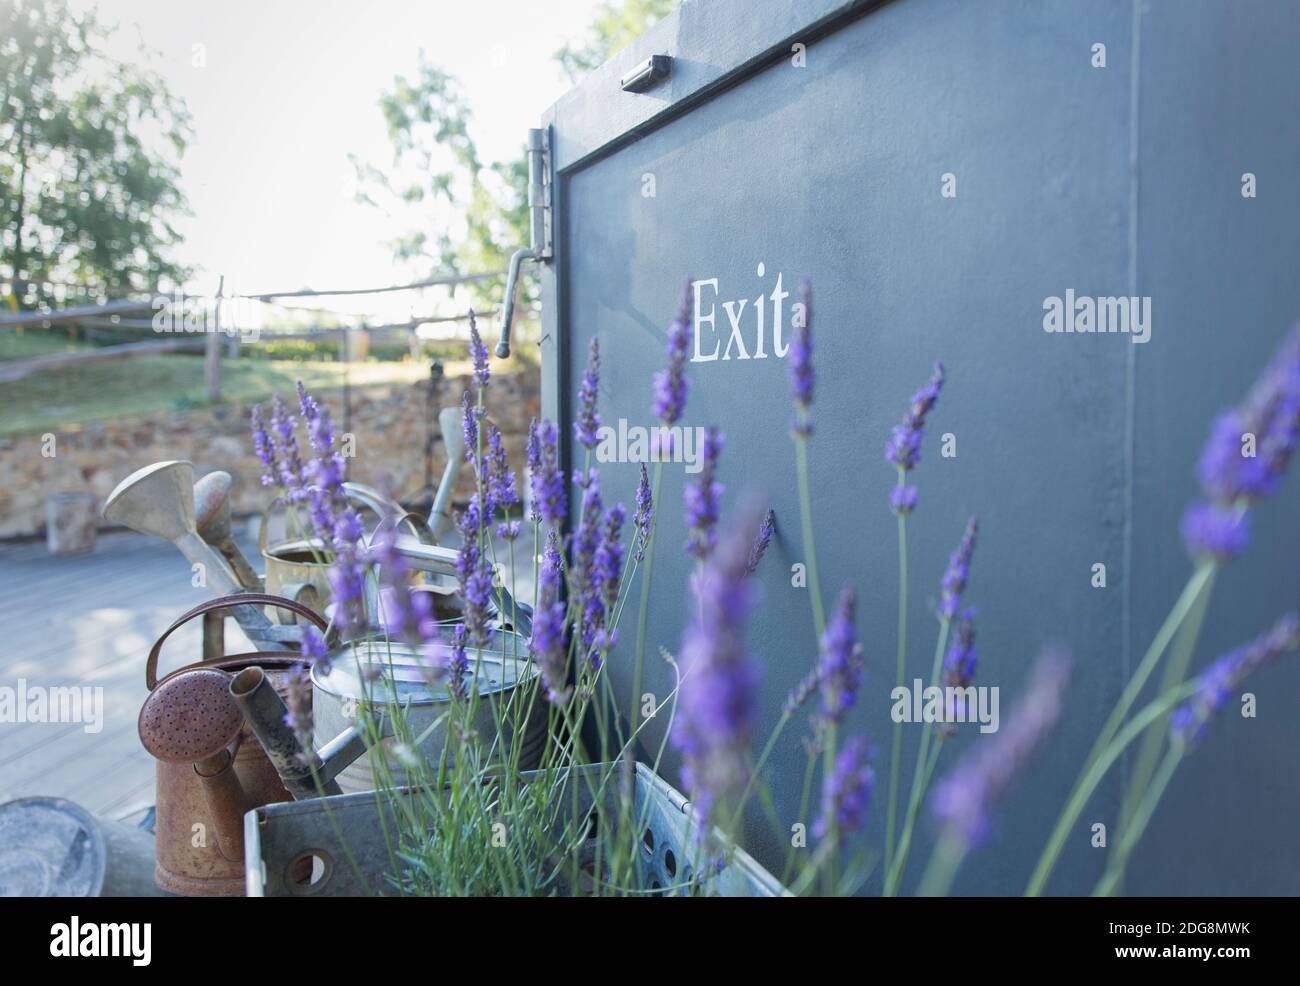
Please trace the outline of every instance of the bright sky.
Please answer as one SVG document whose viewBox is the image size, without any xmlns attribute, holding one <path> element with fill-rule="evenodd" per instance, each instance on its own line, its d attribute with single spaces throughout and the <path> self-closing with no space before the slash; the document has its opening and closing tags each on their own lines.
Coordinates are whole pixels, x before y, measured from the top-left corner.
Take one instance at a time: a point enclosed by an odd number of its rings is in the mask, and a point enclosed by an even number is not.
<svg viewBox="0 0 1300 986">
<path fill-rule="evenodd" d="M 432 62 L 459 78 L 476 114 L 473 135 L 485 161 L 512 158 L 544 111 L 569 87 L 551 55 L 563 42 L 583 36 L 596 0 L 273 0 L 228 0 L 205 4 L 166 0 L 84 0 L 120 26 L 112 53 L 129 58 L 139 41 L 162 54 L 153 64 L 192 113 L 195 136 L 182 162 L 183 187 L 195 215 L 180 225 L 186 239 L 180 258 L 200 270 L 192 289 L 208 295 L 224 273 L 227 289 L 245 293 L 313 288 L 367 287 L 416 280 L 425 272 L 395 267 L 385 242 L 403 231 L 374 208 L 353 202 L 354 181 L 349 152 L 385 166 L 392 158 L 376 99 L 398 73 L 413 75 L 419 48 L 425 48 Z M 365 299 L 328 299 L 328 307 L 405 318 L 412 303 L 418 313 L 441 308 L 437 297 L 402 294 Z"/>
</svg>

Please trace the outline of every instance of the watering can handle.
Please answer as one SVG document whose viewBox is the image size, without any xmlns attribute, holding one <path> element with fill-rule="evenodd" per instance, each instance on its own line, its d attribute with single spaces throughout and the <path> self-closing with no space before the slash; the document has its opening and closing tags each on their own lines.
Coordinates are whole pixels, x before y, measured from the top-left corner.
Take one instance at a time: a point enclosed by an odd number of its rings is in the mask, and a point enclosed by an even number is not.
<svg viewBox="0 0 1300 986">
<path fill-rule="evenodd" d="M 246 604 L 271 606 L 289 610 L 308 620 L 324 634 L 328 629 L 328 623 L 317 613 L 308 607 L 290 599 L 274 595 L 259 593 L 238 593 L 205 601 L 181 616 L 156 640 L 148 656 L 146 664 L 146 685 L 151 692 L 157 684 L 157 664 L 164 643 L 173 632 L 192 619 L 212 611 Z"/>
</svg>

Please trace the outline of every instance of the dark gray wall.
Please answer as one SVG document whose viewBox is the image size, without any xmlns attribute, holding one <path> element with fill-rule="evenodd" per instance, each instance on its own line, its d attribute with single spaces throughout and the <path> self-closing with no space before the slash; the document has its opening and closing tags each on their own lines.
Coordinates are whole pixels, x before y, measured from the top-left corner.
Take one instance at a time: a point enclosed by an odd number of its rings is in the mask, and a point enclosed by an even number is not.
<svg viewBox="0 0 1300 986">
<path fill-rule="evenodd" d="M 1019 893 L 1088 746 L 1189 571 L 1176 530 L 1211 416 L 1241 395 L 1295 314 L 1299 141 L 1294 125 L 1300 12 L 1290 3 L 900 1 L 862 12 L 856 4 L 696 0 L 594 76 L 551 111 L 559 174 L 557 262 L 544 275 L 546 405 L 565 422 L 589 338 L 599 337 L 605 359 L 599 407 L 606 422 L 651 425 L 650 387 L 683 276 L 720 279 L 716 316 L 726 345 L 725 301 L 771 292 L 778 271 L 792 295 L 804 273 L 814 278 L 818 382 L 812 472 L 824 594 L 856 584 L 869 670 L 854 726 L 875 738 L 879 784 L 870 839 L 882 843 L 897 599 L 896 527 L 886 501 L 895 476 L 882 457 L 885 438 L 937 358 L 950 372 L 915 478 L 922 500 L 910 524 L 912 672 L 924 676 L 933 650 L 939 578 L 970 512 L 983 526 L 968 598 L 979 607 L 980 682 L 1002 686 L 1004 713 L 1043 641 L 1068 643 L 1077 666 L 1064 725 L 1006 807 L 996 847 L 969 860 L 957 889 L 976 893 Z M 1294 893 L 1300 890 L 1300 853 L 1295 844 L 1298 670 L 1294 661 L 1259 678 L 1260 718 L 1226 717 L 1176 780 L 1144 844 L 1129 885 L 1132 893 Z M 729 506 L 751 489 L 776 508 L 780 534 L 760 572 L 764 595 L 750 638 L 766 667 L 764 735 L 816 653 L 807 591 L 790 587 L 790 566 L 801 559 L 786 360 L 692 363 L 687 425 L 717 424 L 728 434 L 722 469 Z M 1258 544 L 1220 579 L 1197 662 L 1255 633 L 1300 598 L 1300 485 L 1293 476 L 1280 497 L 1257 513 Z M 687 578 L 681 466 L 665 468 L 647 687 L 663 694 L 670 678 L 654 652 L 679 643 Z M 1046 335 L 1041 328 L 1043 298 L 1072 289 L 1084 295 L 1151 295 L 1153 340 L 1141 347 L 1125 336 Z M 1087 824 L 1115 819 L 1114 785 L 1087 810 L 1051 888 L 1086 893 L 1104 861 L 1087 843 Z M 679 58 L 673 82 L 643 97 L 618 91 L 619 72 L 654 51 Z M 793 733 L 769 772 L 779 805 L 793 813 L 804 767 Z M 638 467 L 606 465 L 606 490 L 630 503 Z M 769 863 L 780 848 L 754 818 L 755 849 Z M 791 41 L 809 41 L 806 68 L 788 63 Z M 1259 199 L 1240 197 L 1243 171 L 1258 174 Z M 957 458 L 938 457 L 941 433 L 957 435 Z M 922 726 L 905 728 L 908 774 Z M 1093 563 L 1108 565 L 1108 588 L 1090 587 Z M 1089 65 L 1093 42 L 1107 44 L 1107 68 Z M 939 196 L 943 173 L 957 175 L 957 199 Z M 626 688 L 630 646 L 610 666 Z M 644 174 L 654 174 L 656 197 L 642 197 Z"/>
</svg>

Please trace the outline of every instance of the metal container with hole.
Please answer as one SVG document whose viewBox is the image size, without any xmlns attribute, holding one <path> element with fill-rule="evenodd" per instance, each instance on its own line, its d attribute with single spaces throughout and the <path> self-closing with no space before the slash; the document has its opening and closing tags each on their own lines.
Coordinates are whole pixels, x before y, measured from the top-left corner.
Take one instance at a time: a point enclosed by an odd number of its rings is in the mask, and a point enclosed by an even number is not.
<svg viewBox="0 0 1300 986">
<path fill-rule="evenodd" d="M 245 814 L 247 896 L 368 896 L 392 894 L 396 864 L 384 835 L 393 831 L 394 798 L 379 799 L 373 794 L 349 794 L 335 797 L 264 806 Z M 635 773 L 635 810 L 645 824 L 637 854 L 635 893 L 647 895 L 683 895 L 696 877 L 694 892 L 711 896 L 782 896 L 790 893 L 744 851 L 736 848 L 725 854 L 725 864 L 704 876 L 691 873 L 697 823 L 685 797 L 639 762 Z M 610 783 L 604 805 L 594 806 L 584 776 L 596 778 L 611 768 L 607 763 L 575 768 L 576 811 L 586 815 L 592 837 L 599 830 L 601 809 L 615 811 L 615 785 Z M 595 853 L 579 849 L 584 866 Z M 560 801 L 571 812 L 567 793 Z M 523 774 L 525 781 L 540 774 Z"/>
<path fill-rule="evenodd" d="M 394 731 L 336 776 L 345 794 L 412 783 L 405 762 L 415 755 L 435 765 L 447 741 L 443 721 L 452 700 L 443 681 L 433 680 L 416 647 L 382 640 L 350 642 L 332 653 L 327 671 L 320 664 L 312 669 L 314 719 L 317 748 L 357 723 L 365 702 L 376 718 L 385 715 L 385 732 Z M 496 734 L 498 714 L 504 722 L 501 749 L 510 750 L 519 736 L 518 768 L 528 770 L 539 765 L 547 733 L 547 713 L 537 685 L 537 671 L 528 656 L 526 638 L 512 631 L 495 630 L 480 652 L 471 647 L 466 651 L 471 675 L 476 674 L 480 698 L 474 726 L 485 740 Z"/>
</svg>

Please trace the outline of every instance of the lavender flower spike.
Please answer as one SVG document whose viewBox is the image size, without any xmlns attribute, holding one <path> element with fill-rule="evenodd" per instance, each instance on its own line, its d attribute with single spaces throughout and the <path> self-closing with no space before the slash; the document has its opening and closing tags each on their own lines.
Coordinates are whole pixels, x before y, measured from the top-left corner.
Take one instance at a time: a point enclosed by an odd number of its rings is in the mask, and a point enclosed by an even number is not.
<svg viewBox="0 0 1300 986">
<path fill-rule="evenodd" d="M 956 723 L 971 721 L 971 694 L 965 691 L 974 679 L 978 664 L 978 653 L 975 643 L 974 619 L 976 612 L 972 606 L 961 613 L 956 621 L 954 636 L 944 657 L 942 671 L 944 684 L 953 691 L 945 691 L 944 721 L 937 724 L 941 735 L 949 737 L 956 734 Z"/>
<path fill-rule="evenodd" d="M 562 577 L 558 535 L 552 530 L 548 538 L 539 575 L 537 609 L 533 615 L 532 632 L 529 642 L 529 651 L 539 670 L 548 699 L 553 705 L 566 705 L 573 695 L 567 680 L 567 651 L 565 605 L 560 596 Z"/>
<path fill-rule="evenodd" d="M 913 395 L 911 404 L 900 425 L 894 427 L 885 451 L 886 460 L 905 472 L 911 470 L 919 463 L 921 442 L 927 417 L 937 402 L 945 377 L 943 364 L 936 362 L 929 382 Z"/>
<path fill-rule="evenodd" d="M 489 385 L 490 375 L 487 347 L 483 342 L 478 330 L 475 314 L 471 308 L 469 312 L 470 353 L 473 369 L 473 375 L 479 387 L 485 388 Z"/>
<path fill-rule="evenodd" d="M 633 563 L 638 564 L 643 560 L 648 546 L 651 526 L 654 514 L 653 496 L 645 463 L 640 464 L 640 477 L 635 499 L 636 509 L 633 520 L 635 532 L 635 544 Z"/>
<path fill-rule="evenodd" d="M 579 405 L 574 426 L 576 440 L 585 448 L 592 449 L 599 443 L 599 432 L 601 421 L 597 406 L 599 383 L 600 356 L 598 340 L 593 337 L 590 343 L 588 359 L 578 397 Z"/>
<path fill-rule="evenodd" d="M 723 435 L 715 428 L 710 426 L 705 432 L 702 443 L 702 465 L 695 483 L 686 485 L 684 492 L 687 525 L 690 531 L 686 550 L 700 560 L 706 559 L 713 549 L 717 538 L 716 528 L 720 507 L 720 498 L 724 487 L 715 480 L 719 456 L 724 443 Z"/>
<path fill-rule="evenodd" d="M 1195 559 L 1209 559 L 1222 564 L 1244 553 L 1250 542 L 1249 515 L 1237 507 L 1197 502 L 1187 509 L 1181 522 L 1181 531 L 1188 553 Z"/>
<path fill-rule="evenodd" d="M 748 575 L 753 575 L 765 554 L 775 530 L 775 515 L 773 510 L 769 509 L 764 518 L 762 525 L 751 546 L 750 554 L 746 569 Z"/>
<path fill-rule="evenodd" d="M 1036 662 L 1026 692 L 998 732 L 975 744 L 954 770 L 937 785 L 931 798 L 931 808 L 947 835 L 968 851 L 984 843 L 992 833 L 994 809 L 1018 775 L 1025 769 L 1059 718 L 1070 673 L 1070 661 L 1061 654 L 1049 651 Z"/>
<path fill-rule="evenodd" d="M 466 460 L 476 465 L 478 456 L 478 411 L 472 402 L 468 389 L 462 393 L 462 423 Z"/>
<path fill-rule="evenodd" d="M 1198 466 L 1198 475 L 1206 495 L 1215 502 L 1226 505 L 1240 501 L 1255 502 L 1275 493 L 1300 440 L 1300 324 L 1292 329 L 1240 407 L 1223 413 L 1215 422 Z"/>
<path fill-rule="evenodd" d="M 750 536 L 758 516 L 746 512 L 738 525 L 729 529 L 693 584 L 695 600 L 688 610 L 695 615 L 684 634 L 679 654 L 683 669 L 679 711 L 673 727 L 672 744 L 683 756 L 682 778 L 701 817 L 700 836 L 705 834 L 716 807 L 735 797 L 747 784 L 751 740 L 757 706 L 758 670 L 745 645 L 745 626 L 753 603 L 754 583 L 745 576 Z"/>
<path fill-rule="evenodd" d="M 1202 738 L 1212 717 L 1223 708 L 1251 674 L 1276 660 L 1284 653 L 1300 649 L 1300 616 L 1292 613 L 1283 617 L 1266 633 L 1247 644 L 1219 658 L 1197 678 L 1197 690 L 1185 705 L 1177 709 L 1169 721 L 1173 742 L 1189 747 Z"/>
<path fill-rule="evenodd" d="M 665 369 L 657 373 L 654 379 L 653 399 L 652 406 L 654 415 L 666 425 L 671 426 L 679 420 L 684 412 L 688 388 L 685 374 L 692 317 L 691 284 L 689 278 L 685 285 L 678 311 L 668 330 L 667 359 Z"/>
<path fill-rule="evenodd" d="M 279 485 L 278 470 L 273 441 L 268 433 L 262 417 L 260 406 L 254 405 L 251 411 L 251 430 L 254 449 L 263 467 L 260 479 L 263 486 Z"/>
<path fill-rule="evenodd" d="M 532 507 L 534 514 L 557 528 L 563 524 L 567 515 L 566 484 L 560 470 L 557 442 L 559 429 L 547 419 L 540 419 L 530 430 L 529 463 Z"/>
<path fill-rule="evenodd" d="M 836 757 L 833 771 L 825 780 L 823 786 L 821 816 L 814 825 L 813 834 L 821 840 L 834 832 L 838 840 L 861 829 L 865 823 L 874 784 L 874 772 L 871 765 L 872 751 L 865 736 L 855 736 L 848 740 Z"/>
<path fill-rule="evenodd" d="M 960 609 L 961 599 L 967 584 L 978 527 L 978 519 L 972 516 L 968 521 L 963 537 L 956 551 L 951 554 L 949 565 L 942 579 L 942 598 L 940 604 L 940 615 L 942 620 L 950 622 L 955 618 Z"/>
<path fill-rule="evenodd" d="M 841 593 L 836 608 L 823 634 L 818 664 L 818 676 L 822 693 L 821 716 L 825 722 L 839 723 L 850 708 L 855 704 L 863 667 L 862 648 L 856 639 L 855 616 L 855 593 L 851 587 L 846 587 Z"/>
<path fill-rule="evenodd" d="M 812 292 L 810 279 L 804 277 L 800 286 L 800 303 L 803 312 L 794 319 L 794 334 L 789 350 L 789 371 L 796 413 L 793 427 L 796 434 L 806 437 L 811 434 L 810 408 L 813 400 L 815 373 L 812 362 L 813 347 L 812 334 Z"/>
</svg>

